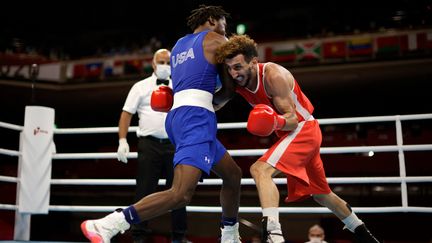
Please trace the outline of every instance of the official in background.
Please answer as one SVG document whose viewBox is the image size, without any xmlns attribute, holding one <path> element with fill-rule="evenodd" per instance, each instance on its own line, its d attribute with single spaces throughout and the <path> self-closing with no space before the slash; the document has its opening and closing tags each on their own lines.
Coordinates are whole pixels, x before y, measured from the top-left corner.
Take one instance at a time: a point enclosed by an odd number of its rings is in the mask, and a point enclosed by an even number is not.
<svg viewBox="0 0 432 243">
<path fill-rule="evenodd" d="M 145 196 L 157 191 L 159 178 L 166 178 L 166 187 L 170 188 L 172 183 L 173 173 L 173 157 L 175 149 L 169 140 L 165 128 L 165 120 L 167 113 L 154 111 L 150 105 L 151 93 L 160 86 L 165 85 L 172 88 L 170 76 L 170 52 L 166 49 L 160 49 L 155 52 L 152 63 L 154 73 L 149 77 L 134 84 L 130 90 L 124 105 L 119 122 L 119 145 L 117 153 L 118 160 L 127 163 L 127 156 L 129 152 L 129 146 L 127 140 L 127 134 L 134 114 L 138 112 L 139 122 L 139 129 L 137 130 L 138 142 L 138 167 L 136 179 L 137 186 L 136 188 L 135 201 L 138 201 Z M 187 227 L 187 216 L 185 206 L 176 210 L 171 211 L 172 229 L 172 238 L 173 242 L 183 242 L 185 238 L 185 234 Z M 148 227 L 148 221 L 145 221 L 132 227 L 132 234 L 135 242 L 144 242 L 151 231 Z"/>
<path fill-rule="evenodd" d="M 324 240 L 325 238 L 325 232 L 323 228 L 320 225 L 316 224 L 309 228 L 308 235 L 308 239 L 310 240 L 304 243 L 326 243 L 328 242 Z"/>
</svg>

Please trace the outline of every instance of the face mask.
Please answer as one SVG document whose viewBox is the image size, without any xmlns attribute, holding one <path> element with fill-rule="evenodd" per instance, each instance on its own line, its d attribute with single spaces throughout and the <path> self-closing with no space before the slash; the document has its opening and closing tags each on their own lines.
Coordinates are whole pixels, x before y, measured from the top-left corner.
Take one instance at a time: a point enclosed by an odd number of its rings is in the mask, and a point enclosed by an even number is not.
<svg viewBox="0 0 432 243">
<path fill-rule="evenodd" d="M 310 243 L 321 243 L 322 241 L 322 239 L 317 237 L 311 237 L 310 239 Z"/>
<path fill-rule="evenodd" d="M 158 64 L 156 66 L 155 75 L 156 75 L 158 79 L 166 80 L 170 77 L 171 73 L 170 65 Z"/>
</svg>

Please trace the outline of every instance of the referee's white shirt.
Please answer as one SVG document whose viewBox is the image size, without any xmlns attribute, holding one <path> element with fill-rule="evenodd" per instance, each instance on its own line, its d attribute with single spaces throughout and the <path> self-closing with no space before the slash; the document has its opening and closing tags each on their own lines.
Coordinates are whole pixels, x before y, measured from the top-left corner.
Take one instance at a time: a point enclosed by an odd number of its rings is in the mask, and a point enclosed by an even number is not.
<svg viewBox="0 0 432 243">
<path fill-rule="evenodd" d="M 150 105 L 150 100 L 153 90 L 157 89 L 158 85 L 156 83 L 157 78 L 154 72 L 151 76 L 138 82 L 133 85 L 128 94 L 127 98 L 123 107 L 123 110 L 132 114 L 138 113 L 139 119 L 139 129 L 137 129 L 137 135 L 138 137 L 150 135 L 161 139 L 169 138 L 165 130 L 165 120 L 168 113 L 162 112 L 157 112 L 153 110 Z M 169 79 L 169 87 L 173 88 L 172 87 L 172 83 Z"/>
</svg>

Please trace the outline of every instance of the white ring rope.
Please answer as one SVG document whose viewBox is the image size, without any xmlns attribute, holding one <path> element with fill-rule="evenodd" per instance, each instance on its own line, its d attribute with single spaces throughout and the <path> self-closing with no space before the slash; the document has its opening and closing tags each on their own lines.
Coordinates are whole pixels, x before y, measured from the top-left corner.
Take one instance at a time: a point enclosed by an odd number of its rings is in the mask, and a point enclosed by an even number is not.
<svg viewBox="0 0 432 243">
<path fill-rule="evenodd" d="M 331 177 L 327 178 L 328 184 L 365 184 L 388 183 L 399 183 L 404 182 L 409 183 L 432 182 L 432 176 L 413 176 L 409 177 L 343 177 L 339 177 L 335 178 Z M 136 185 L 135 179 L 51 179 L 51 185 L 96 185 L 127 186 L 132 186 Z M 204 179 L 204 181 L 199 183 L 199 185 L 213 186 L 218 185 L 222 185 L 222 179 Z M 0 176 L 0 181 L 7 182 L 18 182 L 17 177 Z M 241 185 L 255 185 L 254 179 L 250 178 L 242 178 L 241 181 Z M 274 178 L 273 181 L 278 185 L 282 185 L 286 184 L 286 178 Z M 165 185 L 166 181 L 165 179 L 160 179 L 157 185 Z"/>
<path fill-rule="evenodd" d="M 405 151 L 427 151 L 432 150 L 432 144 L 422 144 L 420 145 L 403 145 L 399 146 L 395 145 L 373 146 L 355 146 L 333 147 L 323 147 L 319 150 L 321 154 L 332 154 L 349 153 L 374 152 L 396 152 L 401 148 Z M 113 159 L 117 158 L 117 154 L 114 152 L 101 152 L 97 153 L 57 153 L 53 155 L 53 159 L 63 160 L 68 159 Z M 229 154 L 233 156 L 259 156 L 263 154 L 268 149 L 241 149 L 239 150 L 228 150 Z M 13 156 L 19 156 L 20 152 L 15 150 L 11 150 L 5 149 L 0 148 L 0 154 L 8 155 Z M 132 152 L 128 154 L 127 158 L 131 158 L 133 159 L 137 158 L 137 152 Z"/>
<path fill-rule="evenodd" d="M 408 183 L 432 182 L 432 176 L 417 176 L 415 177 L 407 177 L 403 178 L 399 177 L 347 177 L 327 178 L 328 183 L 333 184 L 364 184 L 387 183 L 400 183 L 404 181 Z M 137 185 L 136 184 L 134 179 L 52 179 L 51 182 L 52 185 L 106 185 L 129 186 Z M 222 179 L 204 179 L 204 181 L 199 183 L 199 185 L 205 185 L 209 186 L 218 185 L 222 185 Z M 242 178 L 241 181 L 241 185 L 255 185 L 254 179 L 250 178 Z M 282 185 L 286 184 L 286 178 L 274 178 L 273 180 L 275 184 Z M 165 179 L 160 179 L 158 185 L 165 185 L 166 181 Z"/>
<path fill-rule="evenodd" d="M 406 183 L 411 183 L 432 182 L 432 176 L 406 176 L 403 151 L 427 151 L 432 150 L 432 144 L 403 145 L 402 140 L 402 132 L 401 121 L 414 120 L 432 119 L 432 114 L 416 114 L 414 115 L 380 116 L 366 117 L 337 118 L 325 119 L 319 119 L 319 125 L 376 122 L 396 122 L 396 129 L 397 145 L 369 146 L 323 147 L 320 151 L 323 154 L 377 152 L 399 152 L 400 177 L 349 177 L 327 178 L 329 184 L 363 184 L 386 183 L 401 183 L 402 202 L 402 206 L 380 207 L 354 207 L 353 209 L 360 213 L 382 213 L 405 212 L 415 212 L 432 213 L 432 207 L 424 207 L 408 206 L 407 196 Z M 131 186 L 136 184 L 135 179 L 51 179 L 51 185 L 104 185 Z M 108 212 L 124 206 L 85 206 L 49 205 L 49 211 L 100 212 Z M 112 159 L 117 158 L 116 153 L 107 152 L 109 153 L 57 153 L 53 155 L 53 159 L 59 160 L 66 159 Z M 118 127 L 97 127 L 95 128 L 54 128 L 54 134 L 78 134 L 101 133 L 118 133 Z M 331 211 L 324 207 L 282 207 L 278 210 L 282 213 L 331 213 Z M 267 149 L 242 149 L 240 150 L 228 150 L 232 156 L 261 156 Z M 221 212 L 221 207 L 191 206 L 187 206 L 187 212 Z M 238 129 L 246 127 L 247 122 L 239 122 L 237 123 L 226 123 L 218 124 L 218 129 Z M 19 131 L 23 131 L 23 126 L 0 122 L 0 128 L 4 128 Z M 240 213 L 257 213 L 261 212 L 261 207 L 240 207 Z M 0 154 L 12 156 L 21 156 L 20 151 L 6 149 L 0 148 Z M 222 185 L 222 179 L 206 179 L 199 185 Z M 4 176 L 0 176 L 0 181 L 16 183 L 20 180 L 14 177 Z M 0 204 L 0 209 L 9 210 L 16 210 L 18 206 L 7 204 Z M 242 185 L 256 185 L 251 177 L 240 180 Z M 274 178 L 275 184 L 282 185 L 286 183 L 286 178 Z M 128 158 L 137 158 L 137 153 L 133 152 L 128 155 Z M 129 128 L 129 132 L 133 132 L 137 130 L 137 126 Z M 159 180 L 159 185 L 165 185 L 165 180 Z"/>
<path fill-rule="evenodd" d="M 0 120 L 0 127 L 12 130 L 21 131 L 23 130 L 23 126 L 20 126 L 8 123 L 2 122 Z"/>
<path fill-rule="evenodd" d="M 14 177 L 4 176 L 0 176 L 0 181 L 5 182 L 14 182 L 14 183 L 18 182 L 18 178 Z"/>
<path fill-rule="evenodd" d="M 6 149 L 0 148 L 0 154 L 2 154 L 12 156 L 20 156 L 20 152 L 19 151 Z"/>
<path fill-rule="evenodd" d="M 388 213 L 407 212 L 428 213 L 432 213 L 432 208 L 426 207 L 413 207 L 392 206 L 388 207 L 351 207 L 357 213 Z M 111 212 L 119 208 L 124 208 L 127 206 L 79 206 L 57 205 L 49 205 L 49 211 L 56 211 L 79 212 Z M 280 213 L 311 213 L 328 214 L 332 213 L 328 208 L 322 207 L 280 207 L 279 210 Z M 214 213 L 222 213 L 222 207 L 200 206 L 187 206 L 187 211 L 190 212 L 201 213 L 199 212 Z M 261 213 L 261 207 L 240 207 L 239 212 L 242 213 Z M 9 204 L 0 204 L 0 209 L 11 210 L 16 210 L 18 206 Z"/>
<path fill-rule="evenodd" d="M 410 120 L 417 120 L 432 119 L 432 114 L 415 114 L 411 115 L 406 115 L 384 116 L 357 117 L 341 118 L 335 118 L 317 119 L 321 125 L 338 124 L 360 123 L 377 122 L 389 122 L 399 120 L 403 121 Z M 76 134 L 99 133 L 118 133 L 118 127 L 97 127 L 95 128 L 56 128 L 54 131 L 55 134 Z M 247 122 L 236 122 L 234 123 L 221 123 L 217 125 L 218 129 L 235 129 L 246 128 Z M 4 122 L 0 122 L 0 127 L 7 128 L 14 130 L 21 131 L 24 127 Z M 129 132 L 134 132 L 137 130 L 137 126 L 132 126 L 129 128 Z"/>
</svg>

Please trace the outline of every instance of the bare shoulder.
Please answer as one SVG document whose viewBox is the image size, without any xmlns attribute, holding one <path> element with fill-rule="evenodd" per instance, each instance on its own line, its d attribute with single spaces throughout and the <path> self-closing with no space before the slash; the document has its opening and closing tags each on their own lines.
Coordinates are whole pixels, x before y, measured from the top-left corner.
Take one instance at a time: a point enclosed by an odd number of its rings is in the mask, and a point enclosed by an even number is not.
<svg viewBox="0 0 432 243">
<path fill-rule="evenodd" d="M 265 74 L 268 80 L 268 81 L 272 82 L 273 81 L 280 82 L 276 80 L 282 79 L 288 81 L 288 82 L 291 86 L 294 79 L 294 78 L 292 74 L 289 70 L 282 66 L 278 64 L 272 62 L 268 62 L 266 66 L 265 67 Z"/>
<path fill-rule="evenodd" d="M 213 31 L 209 31 L 206 36 L 205 39 L 208 45 L 213 45 L 218 46 L 226 42 L 227 40 L 228 39 L 224 36 L 217 33 Z"/>
<path fill-rule="evenodd" d="M 216 62 L 214 59 L 214 52 L 215 54 L 217 48 L 228 40 L 227 39 L 226 37 L 217 33 L 213 31 L 209 31 L 206 36 L 203 43 L 203 47 L 205 52 L 206 59 L 212 64 L 216 64 Z"/>
<path fill-rule="evenodd" d="M 267 91 L 269 95 L 273 97 L 280 96 L 286 96 L 290 94 L 286 91 L 293 90 L 294 84 L 294 79 L 291 73 L 287 69 L 282 66 L 278 64 L 269 62 L 265 67 L 265 86 Z"/>
</svg>

